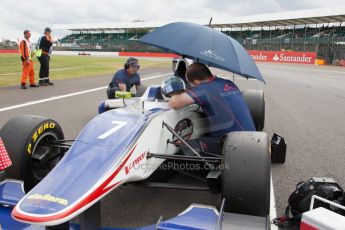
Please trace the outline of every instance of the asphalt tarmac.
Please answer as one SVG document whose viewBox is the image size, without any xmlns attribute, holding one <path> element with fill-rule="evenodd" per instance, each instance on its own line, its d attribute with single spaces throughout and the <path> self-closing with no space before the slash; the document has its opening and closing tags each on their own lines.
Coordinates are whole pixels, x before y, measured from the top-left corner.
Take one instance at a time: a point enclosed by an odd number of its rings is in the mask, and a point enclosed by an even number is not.
<svg viewBox="0 0 345 230">
<path fill-rule="evenodd" d="M 306 65 L 274 64 L 263 64 L 259 63 L 258 66 L 266 81 L 266 85 L 254 80 L 247 80 L 238 76 L 234 76 L 235 82 L 242 88 L 264 89 L 266 97 L 266 111 L 265 130 L 270 137 L 275 132 L 285 137 L 287 145 L 287 159 L 284 165 L 272 165 L 272 172 L 275 195 L 276 208 L 278 215 L 282 214 L 287 202 L 288 197 L 299 181 L 306 180 L 313 176 L 324 176 L 330 174 L 339 179 L 340 184 L 345 186 L 345 174 L 344 170 L 345 162 L 345 68 Z M 105 87 L 111 79 L 112 75 L 55 81 L 55 85 L 51 87 L 30 88 L 22 91 L 18 86 L 0 87 L 0 127 L 13 116 L 24 114 L 33 114 L 45 116 L 54 119 L 59 122 L 64 131 L 66 138 L 71 139 L 75 138 L 88 121 L 97 115 L 97 109 L 100 102 L 106 98 Z M 221 197 L 206 192 L 202 192 L 145 188 L 128 186 L 114 191 L 102 201 L 102 226 L 125 227 L 137 227 L 156 223 L 161 215 L 165 219 L 171 218 L 184 210 L 192 203 L 196 203 L 219 206 Z M 151 80 L 143 80 L 143 84 L 158 84 L 171 72 L 170 68 L 140 70 L 142 79 L 149 78 Z M 215 74 L 233 79 L 233 74 L 224 71 L 214 70 Z"/>
</svg>

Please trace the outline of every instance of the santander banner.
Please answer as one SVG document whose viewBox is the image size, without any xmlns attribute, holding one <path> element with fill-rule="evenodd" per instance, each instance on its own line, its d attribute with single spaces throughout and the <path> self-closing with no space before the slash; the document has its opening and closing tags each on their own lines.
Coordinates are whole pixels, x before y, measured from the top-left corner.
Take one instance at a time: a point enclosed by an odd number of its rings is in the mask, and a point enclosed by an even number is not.
<svg viewBox="0 0 345 230">
<path fill-rule="evenodd" d="M 269 62 L 288 63 L 309 64 L 315 64 L 316 56 L 316 52 L 305 52 L 283 51 L 265 51 L 251 50 L 247 52 L 250 54 L 254 61 L 263 62 Z"/>
</svg>

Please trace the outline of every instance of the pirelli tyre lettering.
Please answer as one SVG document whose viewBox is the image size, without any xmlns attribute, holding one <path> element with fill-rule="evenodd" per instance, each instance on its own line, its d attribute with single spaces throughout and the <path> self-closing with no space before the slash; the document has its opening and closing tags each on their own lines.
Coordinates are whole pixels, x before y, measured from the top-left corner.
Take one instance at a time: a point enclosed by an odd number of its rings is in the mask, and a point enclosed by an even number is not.
<svg viewBox="0 0 345 230">
<path fill-rule="evenodd" d="M 31 154 L 32 150 L 32 146 L 35 144 L 38 139 L 38 138 L 45 130 L 50 129 L 54 129 L 56 127 L 56 123 L 54 122 L 47 123 L 49 122 L 46 123 L 41 125 L 34 133 L 31 139 L 32 140 L 28 145 L 27 150 L 28 154 Z"/>
</svg>

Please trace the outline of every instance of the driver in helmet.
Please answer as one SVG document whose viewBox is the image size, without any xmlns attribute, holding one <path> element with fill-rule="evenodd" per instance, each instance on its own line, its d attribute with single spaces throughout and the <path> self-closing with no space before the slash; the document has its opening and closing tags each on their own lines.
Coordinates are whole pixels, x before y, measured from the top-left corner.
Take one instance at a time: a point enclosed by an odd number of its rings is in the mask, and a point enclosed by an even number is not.
<svg viewBox="0 0 345 230">
<path fill-rule="evenodd" d="M 179 77 L 177 76 L 172 76 L 163 81 L 163 82 L 161 85 L 161 89 L 162 95 L 164 98 L 164 99 L 168 100 L 174 95 L 178 95 L 184 92 L 185 92 L 186 88 L 185 82 Z"/>
<path fill-rule="evenodd" d="M 193 87 L 185 92 L 172 95 L 169 101 L 169 107 L 173 109 L 179 109 L 195 103 L 201 107 L 208 119 L 209 123 L 210 132 L 194 143 L 191 143 L 192 147 L 200 147 L 202 152 L 220 153 L 220 141 L 225 137 L 227 133 L 234 131 L 255 131 L 254 123 L 248 107 L 239 89 L 234 83 L 229 80 L 213 76 L 209 69 L 206 65 L 199 63 L 192 63 L 187 69 L 186 74 L 187 80 Z M 166 93 L 162 88 L 162 94 Z"/>
</svg>

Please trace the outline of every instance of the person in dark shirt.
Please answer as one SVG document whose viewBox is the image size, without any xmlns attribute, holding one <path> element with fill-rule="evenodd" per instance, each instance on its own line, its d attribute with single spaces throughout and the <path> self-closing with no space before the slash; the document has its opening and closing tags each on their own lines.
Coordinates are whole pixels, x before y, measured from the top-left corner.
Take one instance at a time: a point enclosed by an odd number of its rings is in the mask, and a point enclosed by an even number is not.
<svg viewBox="0 0 345 230">
<path fill-rule="evenodd" d="M 200 106 L 208 119 L 209 127 L 209 133 L 195 142 L 191 142 L 191 144 L 201 148 L 201 151 L 214 153 L 218 153 L 221 151 L 219 142 L 220 143 L 227 133 L 234 131 L 255 131 L 254 123 L 248 107 L 239 89 L 234 83 L 229 80 L 213 76 L 208 67 L 200 63 L 194 63 L 187 68 L 186 74 L 188 82 L 194 87 L 181 94 L 173 95 L 169 101 L 169 107 L 175 109 L 179 109 L 195 103 Z"/>
<path fill-rule="evenodd" d="M 53 41 L 51 35 L 51 29 L 47 27 L 46 29 L 45 27 L 44 33 L 40 38 L 38 42 L 38 49 L 42 49 L 42 53 L 40 57 L 38 57 L 40 64 L 39 79 L 40 77 L 39 84 L 41 86 L 45 86 L 54 85 L 49 79 L 49 69 L 50 57 L 52 50 Z"/>
<path fill-rule="evenodd" d="M 141 83 L 140 80 L 140 76 L 137 71 L 140 67 L 138 60 L 138 59 L 131 57 L 130 58 L 129 57 L 124 65 L 124 69 L 122 69 L 116 72 L 111 81 L 107 90 L 107 93 L 108 99 L 114 99 L 115 97 L 115 92 L 117 91 L 130 92 L 131 88 L 135 85 L 137 93 L 140 88 Z"/>
</svg>

